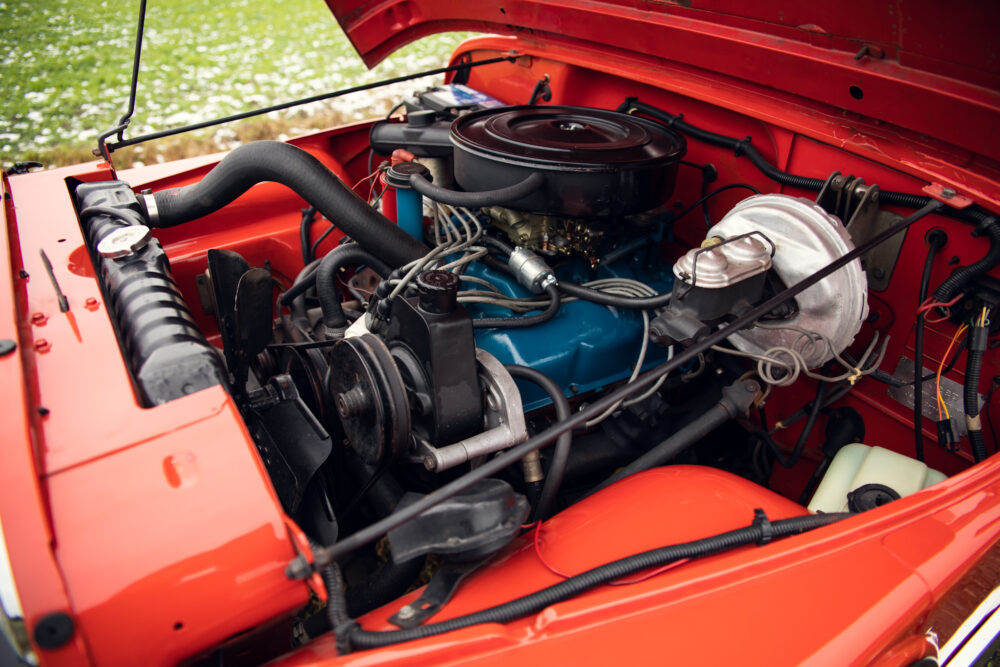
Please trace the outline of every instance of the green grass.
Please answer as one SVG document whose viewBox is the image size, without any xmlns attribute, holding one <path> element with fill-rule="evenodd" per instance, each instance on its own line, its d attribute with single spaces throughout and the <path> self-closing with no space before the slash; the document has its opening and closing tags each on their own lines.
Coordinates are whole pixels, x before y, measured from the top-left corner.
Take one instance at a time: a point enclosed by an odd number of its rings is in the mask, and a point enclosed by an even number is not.
<svg viewBox="0 0 1000 667">
<path fill-rule="evenodd" d="M 403 49 L 369 73 L 322 0 L 149 0 L 136 110 L 128 136 L 211 118 L 256 107 L 344 88 L 359 83 L 438 66 L 465 35 L 450 34 L 424 39 Z M 0 159 L 5 167 L 17 160 L 38 159 L 51 166 L 88 159 L 98 133 L 114 125 L 126 108 L 139 0 L 0 0 L 0 36 L 5 49 L 0 61 Z M 422 85 L 414 81 L 388 90 L 321 103 L 173 140 L 161 140 L 154 145 L 121 153 L 125 163 L 171 159 L 184 154 L 229 148 L 241 141 L 272 132 L 287 135 L 384 112 L 399 95 Z"/>
</svg>

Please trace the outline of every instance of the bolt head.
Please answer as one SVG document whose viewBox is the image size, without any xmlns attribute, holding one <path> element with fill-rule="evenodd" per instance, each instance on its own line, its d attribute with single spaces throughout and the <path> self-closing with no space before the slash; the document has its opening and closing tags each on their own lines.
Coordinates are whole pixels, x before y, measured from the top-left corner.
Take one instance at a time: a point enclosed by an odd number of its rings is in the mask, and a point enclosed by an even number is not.
<svg viewBox="0 0 1000 667">
<path fill-rule="evenodd" d="M 416 612 L 414 608 L 410 605 L 406 605 L 397 611 L 397 616 L 401 619 L 405 619 L 412 618 Z"/>
<path fill-rule="evenodd" d="M 941 197 L 948 199 L 954 198 L 958 193 L 952 188 L 943 188 L 941 192 Z"/>
</svg>

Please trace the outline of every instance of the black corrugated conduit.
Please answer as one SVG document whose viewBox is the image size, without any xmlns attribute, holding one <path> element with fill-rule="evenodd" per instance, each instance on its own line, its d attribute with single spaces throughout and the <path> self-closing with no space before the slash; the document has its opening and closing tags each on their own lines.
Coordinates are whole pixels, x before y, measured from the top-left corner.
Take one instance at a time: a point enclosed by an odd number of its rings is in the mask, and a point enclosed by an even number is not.
<svg viewBox="0 0 1000 667">
<path fill-rule="evenodd" d="M 617 108 L 619 112 L 637 112 L 656 120 L 692 138 L 708 144 L 732 150 L 737 157 L 745 156 L 767 177 L 783 185 L 819 192 L 826 180 L 806 177 L 782 171 L 767 161 L 753 145 L 750 137 L 739 139 L 701 129 L 685 121 L 682 114 L 676 116 L 656 107 L 639 101 L 633 97 L 629 97 Z M 879 190 L 880 204 L 890 206 L 899 206 L 916 209 L 924 207 L 932 200 L 928 196 L 884 190 Z M 971 206 L 964 209 L 951 209 L 940 213 L 981 225 L 993 216 L 978 206 Z"/>
<path fill-rule="evenodd" d="M 530 594 L 490 608 L 444 621 L 396 631 L 366 631 L 356 624 L 334 624 L 338 648 L 345 645 L 350 649 L 372 649 L 437 635 L 482 623 L 504 623 L 541 611 L 547 607 L 606 583 L 649 568 L 660 566 L 683 559 L 698 558 L 752 544 L 763 545 L 774 539 L 798 534 L 828 525 L 852 515 L 848 514 L 819 514 L 769 521 L 759 509 L 752 525 L 695 541 L 653 549 L 607 563 Z M 329 591 L 329 598 L 335 599 L 337 591 Z M 337 584 L 332 578 L 328 583 Z"/>
<path fill-rule="evenodd" d="M 941 302 L 947 302 L 956 296 L 969 281 L 986 273 L 1000 263 L 1000 228 L 995 217 L 991 217 L 981 225 L 981 229 L 989 238 L 989 249 L 982 259 L 970 265 L 958 268 L 936 289 L 933 295 L 935 300 Z"/>
<path fill-rule="evenodd" d="M 989 330 L 987 324 L 977 322 L 972 326 L 969 338 L 969 345 L 963 391 L 963 399 L 966 424 L 974 460 L 977 464 L 987 457 L 980 415 L 979 392 L 980 377 L 984 355 L 987 345 Z"/>
</svg>

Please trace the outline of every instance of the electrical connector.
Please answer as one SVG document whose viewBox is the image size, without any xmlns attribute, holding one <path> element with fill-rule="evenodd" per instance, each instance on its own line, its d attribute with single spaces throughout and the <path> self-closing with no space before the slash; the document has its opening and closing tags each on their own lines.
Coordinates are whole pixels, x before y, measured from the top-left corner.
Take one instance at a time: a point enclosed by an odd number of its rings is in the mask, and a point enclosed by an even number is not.
<svg viewBox="0 0 1000 667">
<path fill-rule="evenodd" d="M 948 451 L 953 452 L 960 450 L 960 436 L 955 422 L 950 419 L 943 419 L 937 422 L 938 444 Z"/>
</svg>

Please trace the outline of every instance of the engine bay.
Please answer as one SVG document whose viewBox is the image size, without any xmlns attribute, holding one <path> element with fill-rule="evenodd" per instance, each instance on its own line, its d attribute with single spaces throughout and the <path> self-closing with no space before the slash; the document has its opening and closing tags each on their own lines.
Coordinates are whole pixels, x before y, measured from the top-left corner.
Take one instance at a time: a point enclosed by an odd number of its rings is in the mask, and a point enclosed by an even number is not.
<svg viewBox="0 0 1000 667">
<path fill-rule="evenodd" d="M 990 401 L 1000 370 L 991 348 L 991 312 L 1000 298 L 991 258 L 1000 244 L 995 219 L 977 207 L 949 208 L 947 188 L 928 196 L 919 178 L 760 120 L 626 79 L 595 74 L 586 92 L 560 86 L 546 103 L 530 85 L 543 64 L 523 73 L 515 100 L 509 79 L 480 70 L 400 100 L 401 115 L 284 142 L 259 141 L 237 148 L 212 167 L 139 184 L 122 179 L 68 183 L 139 402 L 148 410 L 221 384 L 233 399 L 283 511 L 310 541 L 288 568 L 289 578 L 307 580 L 336 564 L 343 618 L 355 619 L 389 604 L 391 626 L 407 631 L 431 622 L 463 585 L 527 530 L 637 474 L 669 465 L 683 489 L 685 476 L 752 496 L 755 488 L 807 517 L 871 510 L 952 476 L 997 451 L 989 432 Z M 334 615 L 310 606 L 289 620 L 295 646 L 337 629 Z M 415 601 L 393 602 L 426 584 Z"/>
</svg>

